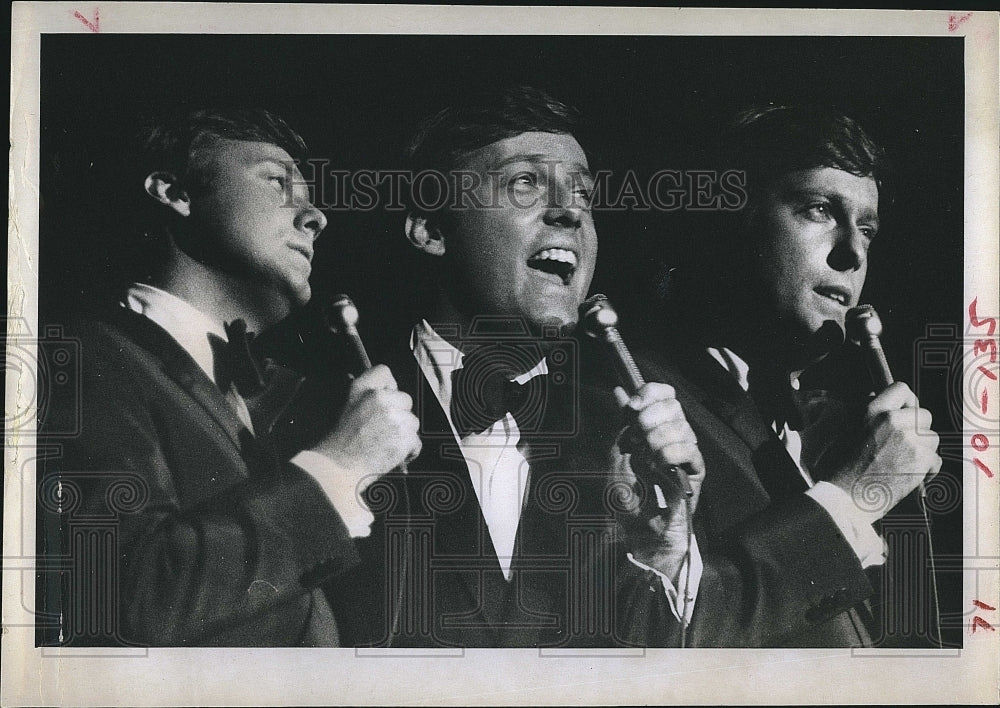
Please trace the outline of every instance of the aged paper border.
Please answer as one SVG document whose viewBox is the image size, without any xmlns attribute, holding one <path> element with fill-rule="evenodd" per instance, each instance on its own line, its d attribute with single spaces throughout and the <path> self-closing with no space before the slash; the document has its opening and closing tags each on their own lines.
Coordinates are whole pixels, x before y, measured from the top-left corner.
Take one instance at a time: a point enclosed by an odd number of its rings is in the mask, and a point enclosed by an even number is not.
<svg viewBox="0 0 1000 708">
<path fill-rule="evenodd" d="M 160 649 L 110 656 L 97 650 L 36 650 L 32 631 L 34 528 L 33 429 L 21 426 L 5 440 L 2 676 L 4 705 L 439 704 L 805 703 L 856 702 L 994 703 L 997 699 L 1000 632 L 966 633 L 964 650 L 868 656 L 846 650 L 650 650 L 628 654 L 474 650 L 423 656 L 358 655 L 352 650 L 246 650 Z M 965 184 L 965 305 L 978 298 L 980 317 L 998 315 L 998 116 L 998 14 L 937 11 L 742 10 L 633 8 L 505 8 L 502 14 L 480 7 L 404 6 L 282 6 L 180 3 L 108 3 L 99 5 L 99 30 L 106 33 L 273 33 L 532 34 L 532 28 L 558 27 L 562 33 L 648 35 L 878 35 L 961 36 L 965 38 L 966 85 Z M 14 3 L 12 33 L 10 204 L 8 235 L 8 337 L 30 358 L 38 321 L 37 300 L 40 33 L 92 32 L 97 8 L 93 3 Z M 971 445 L 965 463 L 964 605 L 971 621 L 976 597 L 995 606 L 1000 594 L 997 510 L 1000 506 L 1000 482 L 987 479 L 971 462 Z M 8 373 L 5 397 L 7 416 L 20 415 L 34 382 Z M 974 369 L 966 373 L 965 392 L 978 391 L 983 386 Z M 999 472 L 996 442 L 979 457 Z M 966 417 L 966 440 L 978 431 Z"/>
</svg>

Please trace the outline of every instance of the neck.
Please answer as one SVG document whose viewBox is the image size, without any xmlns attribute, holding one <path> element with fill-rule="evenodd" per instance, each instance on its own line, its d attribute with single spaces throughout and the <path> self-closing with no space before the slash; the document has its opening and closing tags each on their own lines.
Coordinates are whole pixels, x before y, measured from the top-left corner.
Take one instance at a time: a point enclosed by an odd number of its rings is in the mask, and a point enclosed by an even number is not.
<svg viewBox="0 0 1000 708">
<path fill-rule="evenodd" d="M 249 331 L 260 332 L 282 320 L 288 313 L 287 305 L 276 302 L 277 298 L 272 294 L 264 293 L 244 281 L 210 268 L 181 252 L 174 250 L 168 258 L 160 276 L 154 279 L 152 284 L 184 300 L 218 322 L 229 322 L 239 318 L 245 321 Z"/>
<path fill-rule="evenodd" d="M 732 327 L 724 341 L 726 345 L 747 362 L 751 370 L 772 380 L 787 383 L 798 378 L 807 368 L 825 357 L 826 353 L 817 354 L 810 351 L 809 342 L 799 341 L 772 316 L 762 315 L 751 319 L 747 319 Z"/>
<path fill-rule="evenodd" d="M 514 373 L 521 374 L 529 370 L 541 360 L 556 342 L 542 338 L 534 331 L 525 332 L 525 321 L 522 317 L 485 314 L 479 319 L 459 309 L 444 291 L 439 290 L 436 296 L 434 305 L 428 315 L 424 318 L 434 329 L 437 334 L 457 349 L 463 350 L 463 346 L 472 343 L 479 345 L 509 344 L 527 354 L 523 361 L 525 369 Z"/>
</svg>

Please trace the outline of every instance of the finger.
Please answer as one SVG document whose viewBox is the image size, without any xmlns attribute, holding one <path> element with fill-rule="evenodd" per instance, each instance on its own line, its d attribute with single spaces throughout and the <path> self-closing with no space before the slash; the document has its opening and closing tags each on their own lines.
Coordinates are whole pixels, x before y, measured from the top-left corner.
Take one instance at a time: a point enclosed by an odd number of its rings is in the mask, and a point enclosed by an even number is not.
<svg viewBox="0 0 1000 708">
<path fill-rule="evenodd" d="M 412 411 L 413 403 L 412 398 L 409 394 L 396 390 L 391 391 L 386 391 L 383 395 L 388 404 L 394 409 L 407 412 L 408 414 Z"/>
<path fill-rule="evenodd" d="M 680 443 L 696 446 L 696 436 L 686 422 L 679 423 L 672 421 L 660 425 L 647 432 L 645 438 L 646 443 L 653 451 L 669 445 Z"/>
<path fill-rule="evenodd" d="M 614 394 L 616 401 L 620 407 L 624 408 L 628 405 L 630 398 L 621 386 L 616 386 L 614 389 Z"/>
<path fill-rule="evenodd" d="M 928 473 L 925 477 L 925 481 L 932 479 L 939 473 L 942 466 L 942 458 L 935 454 L 933 461 L 931 465 Z"/>
<path fill-rule="evenodd" d="M 697 475 L 704 474 L 704 464 L 700 453 L 697 447 L 689 442 L 676 442 L 657 449 L 657 456 L 665 465 L 688 468 Z"/>
<path fill-rule="evenodd" d="M 418 437 L 411 446 L 409 452 L 404 461 L 404 465 L 416 460 L 422 450 L 422 442 Z"/>
<path fill-rule="evenodd" d="M 866 422 L 870 422 L 874 418 L 883 413 L 904 408 L 914 408 L 919 407 L 917 398 L 906 384 L 902 382 L 896 382 L 877 395 L 869 402 L 866 412 Z"/>
<path fill-rule="evenodd" d="M 380 364 L 362 373 L 357 377 L 352 385 L 364 389 L 378 390 L 377 389 L 397 390 L 397 384 L 389 368 L 384 365 Z"/>
<path fill-rule="evenodd" d="M 649 431 L 658 426 L 670 423 L 687 425 L 687 422 L 680 404 L 674 399 L 657 401 L 639 411 L 637 415 L 637 421 L 643 430 Z"/>
<path fill-rule="evenodd" d="M 663 401 L 675 399 L 675 391 L 673 387 L 667 384 L 656 382 L 650 382 L 642 386 L 628 404 L 638 411 L 658 401 Z"/>
</svg>

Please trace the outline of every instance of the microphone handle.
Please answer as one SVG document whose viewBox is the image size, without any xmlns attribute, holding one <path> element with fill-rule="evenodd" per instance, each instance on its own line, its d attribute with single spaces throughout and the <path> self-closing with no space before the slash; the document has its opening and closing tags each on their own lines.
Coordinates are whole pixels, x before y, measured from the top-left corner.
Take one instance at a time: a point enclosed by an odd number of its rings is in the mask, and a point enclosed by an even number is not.
<svg viewBox="0 0 1000 708">
<path fill-rule="evenodd" d="M 345 335 L 361 367 L 359 373 L 372 369 L 372 363 L 364 346 L 356 327 L 352 325 L 346 328 Z"/>
<path fill-rule="evenodd" d="M 624 341 L 616 327 L 607 325 L 604 329 L 604 340 L 614 353 L 612 357 L 624 386 L 630 395 L 635 395 L 641 387 L 645 385 L 645 381 Z M 670 465 L 670 469 L 676 471 L 676 476 L 679 480 L 685 496 L 689 498 L 693 497 L 693 490 L 686 471 L 679 466 Z"/>
<path fill-rule="evenodd" d="M 865 361 L 875 390 L 879 392 L 883 391 L 895 382 L 893 377 L 878 336 L 871 336 L 867 341 L 864 348 L 867 354 Z M 922 480 L 918 486 L 918 494 L 921 499 L 927 498 L 925 485 Z"/>
<path fill-rule="evenodd" d="M 894 383 L 894 379 L 892 375 L 886 358 L 878 337 L 873 336 L 868 340 L 866 348 L 869 354 L 865 359 L 874 388 L 880 392 L 884 390 Z"/>
<path fill-rule="evenodd" d="M 357 371 L 358 374 L 370 370 L 373 366 L 356 326 L 352 324 L 344 326 L 343 333 L 355 355 L 360 367 Z M 407 464 L 405 461 L 395 468 L 402 474 L 407 474 Z"/>
<path fill-rule="evenodd" d="M 635 362 L 616 327 L 608 326 L 605 330 L 605 341 L 612 349 L 614 354 L 612 358 L 618 371 L 619 376 L 630 396 L 636 394 L 641 387 L 645 385 L 645 381 Z"/>
</svg>

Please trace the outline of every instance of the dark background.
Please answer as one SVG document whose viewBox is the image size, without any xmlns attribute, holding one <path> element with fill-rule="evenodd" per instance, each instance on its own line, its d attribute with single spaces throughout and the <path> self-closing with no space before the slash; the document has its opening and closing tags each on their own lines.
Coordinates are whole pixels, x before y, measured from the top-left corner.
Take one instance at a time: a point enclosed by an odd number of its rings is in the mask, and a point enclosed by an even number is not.
<svg viewBox="0 0 1000 708">
<path fill-rule="evenodd" d="M 855 117 L 890 153 L 900 178 L 896 204 L 875 243 L 864 300 L 875 305 L 886 325 L 885 349 L 896 376 L 913 384 L 942 435 L 948 491 L 961 488 L 961 391 L 955 383 L 957 338 L 962 333 L 964 73 L 962 38 L 808 37 L 550 37 L 170 35 L 73 35 L 43 35 L 41 57 L 40 308 L 44 322 L 64 322 L 81 303 L 112 298 L 122 279 L 133 237 L 121 226 L 118 151 L 142 116 L 187 106 L 240 104 L 267 107 L 287 119 L 306 139 L 312 154 L 343 170 L 398 167 L 402 148 L 418 120 L 456 95 L 484 84 L 516 82 L 539 86 L 581 109 L 592 123 L 583 135 L 593 168 L 649 175 L 659 169 L 699 168 L 698 149 L 709 141 L 715 127 L 736 109 L 756 104 L 809 102 L 832 105 Z M 657 326 L 656 296 L 667 268 L 678 263 L 705 225 L 702 213 L 634 211 L 596 213 L 601 255 L 592 291 L 605 293 L 615 302 L 633 336 L 649 335 Z M 401 312 L 420 274 L 402 242 L 402 213 L 336 211 L 318 244 L 313 273 L 315 303 L 340 290 L 352 293 L 362 312 L 385 317 Z M 961 555 L 961 509 L 951 493 L 934 520 L 937 555 Z M 856 359 L 849 353 L 833 358 L 813 374 L 814 384 L 835 388 L 858 381 Z M 315 330 L 315 313 L 307 309 L 271 335 L 279 347 Z M 960 573 L 940 576 L 946 623 L 961 620 Z M 931 367 L 921 352 L 930 347 L 950 353 Z M 945 635 L 960 644 L 960 629 Z"/>
</svg>

